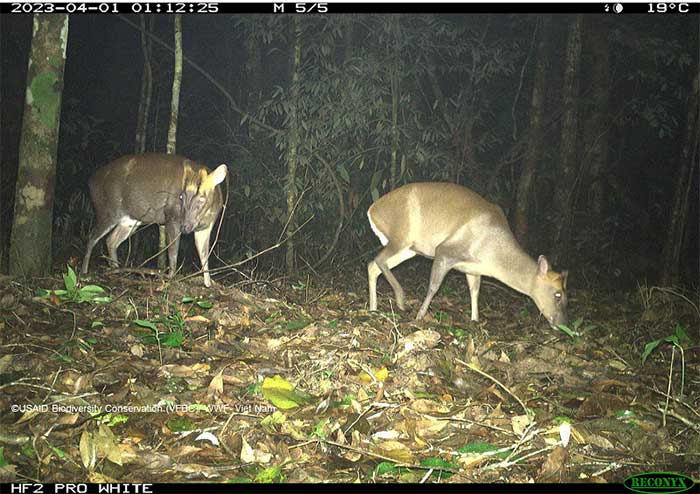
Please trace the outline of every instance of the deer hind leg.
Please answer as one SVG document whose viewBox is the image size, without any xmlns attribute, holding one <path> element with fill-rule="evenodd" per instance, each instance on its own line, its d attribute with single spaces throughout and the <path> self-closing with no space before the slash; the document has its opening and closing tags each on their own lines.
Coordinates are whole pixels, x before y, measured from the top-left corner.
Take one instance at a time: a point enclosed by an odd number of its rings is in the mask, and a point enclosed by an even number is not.
<svg viewBox="0 0 700 494">
<path fill-rule="evenodd" d="M 370 310 L 373 311 L 377 310 L 377 303 L 376 286 L 379 275 L 383 274 L 393 289 L 397 305 L 402 311 L 404 308 L 404 292 L 398 281 L 391 272 L 392 268 L 415 256 L 417 254 L 408 247 L 398 247 L 389 243 L 377 256 L 375 259 L 368 264 L 369 295 L 370 301 Z"/>
<path fill-rule="evenodd" d="M 87 245 L 86 251 L 83 262 L 81 272 L 83 275 L 87 275 L 90 260 L 92 252 L 96 244 L 108 233 L 115 227 L 114 223 L 105 223 L 103 224 L 98 224 L 94 227 Z"/>
<path fill-rule="evenodd" d="M 122 218 L 120 221 L 108 237 L 106 242 L 109 255 L 109 263 L 113 268 L 117 268 L 119 264 L 118 265 L 117 249 L 125 240 L 135 232 L 140 223 L 139 221 L 133 220 L 130 218 Z"/>
</svg>

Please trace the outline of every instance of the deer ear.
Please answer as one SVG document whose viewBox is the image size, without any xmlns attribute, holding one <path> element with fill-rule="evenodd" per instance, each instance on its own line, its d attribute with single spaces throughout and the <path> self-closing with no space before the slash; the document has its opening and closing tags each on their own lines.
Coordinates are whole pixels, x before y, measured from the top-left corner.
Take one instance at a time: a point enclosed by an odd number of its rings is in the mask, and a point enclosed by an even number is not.
<svg viewBox="0 0 700 494">
<path fill-rule="evenodd" d="M 227 172 L 227 167 L 225 164 L 221 164 L 209 175 L 209 179 L 212 180 L 214 186 L 220 184 L 226 178 Z"/>
<path fill-rule="evenodd" d="M 549 264 L 545 256 L 544 255 L 540 255 L 538 259 L 538 276 L 541 277 L 545 277 L 547 274 L 549 270 Z"/>
<path fill-rule="evenodd" d="M 213 189 L 225 179 L 227 174 L 227 167 L 225 164 L 221 164 L 212 172 L 208 174 L 204 180 L 203 180 L 201 188 L 205 191 L 208 192 Z"/>
</svg>

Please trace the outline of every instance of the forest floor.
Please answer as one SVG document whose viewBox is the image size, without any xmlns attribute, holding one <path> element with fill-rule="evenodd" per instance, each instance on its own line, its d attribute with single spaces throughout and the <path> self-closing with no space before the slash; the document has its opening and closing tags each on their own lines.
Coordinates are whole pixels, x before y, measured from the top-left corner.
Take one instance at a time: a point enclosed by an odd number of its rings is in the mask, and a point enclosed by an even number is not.
<svg viewBox="0 0 700 494">
<path fill-rule="evenodd" d="M 72 276 L 25 280 L 0 277 L 0 481 L 33 482 L 621 482 L 631 474 L 670 471 L 700 478 L 700 316 L 692 302 L 676 292 L 643 286 L 634 291 L 605 293 L 579 289 L 569 290 L 570 326 L 578 336 L 549 328 L 530 300 L 494 281 L 482 284 L 479 323 L 469 321 L 468 289 L 463 275 L 449 274 L 425 321 L 413 320 L 427 288 L 427 266 L 396 268 L 408 296 L 407 312 L 392 311 L 391 288 L 380 278 L 380 312 L 368 313 L 365 266 L 354 271 L 289 282 L 256 281 L 204 289 L 200 276 L 172 282 L 132 273 L 98 273 L 87 281 L 105 290 L 73 282 Z"/>
</svg>

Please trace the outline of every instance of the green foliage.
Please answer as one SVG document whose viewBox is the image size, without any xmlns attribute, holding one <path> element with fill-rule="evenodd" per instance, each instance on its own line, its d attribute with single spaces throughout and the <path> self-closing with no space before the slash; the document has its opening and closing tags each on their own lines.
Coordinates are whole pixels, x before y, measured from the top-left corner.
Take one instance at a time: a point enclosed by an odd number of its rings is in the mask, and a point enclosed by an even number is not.
<svg viewBox="0 0 700 494">
<path fill-rule="evenodd" d="M 449 478 L 452 474 L 451 472 L 441 471 L 444 469 L 455 470 L 459 470 L 459 466 L 453 463 L 447 462 L 441 458 L 433 457 L 425 458 L 420 461 L 421 466 L 429 467 L 436 470 L 432 474 L 433 477 Z"/>
<path fill-rule="evenodd" d="M 285 410 L 297 407 L 307 402 L 309 397 L 295 389 L 293 384 L 285 380 L 278 375 L 271 378 L 267 377 L 264 380 L 261 387 L 261 391 L 264 397 L 278 408 Z"/>
<path fill-rule="evenodd" d="M 301 23 L 302 62 L 297 83 L 292 88 L 288 73 L 270 74 L 276 82 L 265 95 L 255 86 L 251 95 L 259 103 L 255 118 L 280 128 L 284 132 L 264 132 L 257 129 L 250 146 L 254 151 L 241 162 L 242 182 L 256 190 L 261 168 L 271 174 L 260 189 L 259 202 L 242 199 L 243 216 L 249 207 L 265 210 L 254 215 L 270 223 L 271 230 L 278 231 L 288 222 L 284 197 L 288 186 L 305 193 L 295 212 L 298 224 L 312 217 L 296 244 L 305 246 L 307 259 L 321 256 L 340 224 L 351 238 L 364 238 L 368 228 L 362 210 L 391 187 L 390 165 L 394 156 L 398 183 L 422 179 L 447 180 L 468 165 L 470 175 L 484 173 L 473 158 L 494 148 L 503 140 L 492 125 L 494 104 L 502 105 L 502 95 L 491 90 L 490 84 L 512 74 L 520 53 L 499 36 L 483 42 L 483 22 L 432 15 L 305 17 Z M 271 65 L 288 70 L 289 52 L 278 48 L 292 46 L 288 21 L 261 16 L 247 16 L 236 24 L 251 53 L 263 51 L 280 63 Z M 292 127 L 298 137 L 294 143 L 301 171 L 292 185 L 283 180 Z M 440 80 L 465 81 L 460 84 L 433 84 Z M 463 158 L 464 148 L 474 150 L 468 161 Z M 271 141 L 276 153 L 264 150 Z M 257 229 L 267 230 L 258 220 Z M 398 113 L 394 113 L 394 102 L 398 103 Z"/>
<path fill-rule="evenodd" d="M 390 475 L 394 476 L 399 474 L 399 468 L 394 463 L 383 461 L 378 464 L 373 471 L 371 475 L 380 477 L 386 475 Z"/>
<path fill-rule="evenodd" d="M 171 431 L 176 432 L 183 432 L 195 430 L 197 429 L 197 425 L 186 417 L 181 417 L 173 419 L 167 421 L 166 424 Z"/>
<path fill-rule="evenodd" d="M 65 289 L 52 290 L 38 289 L 35 295 L 40 298 L 48 298 L 53 295 L 59 298 L 62 302 L 79 303 L 93 303 L 98 304 L 111 302 L 112 298 L 106 292 L 103 288 L 97 285 L 86 285 L 79 288 L 76 272 L 67 264 L 67 272 L 63 274 L 63 278 Z"/>
<path fill-rule="evenodd" d="M 481 454 L 490 452 L 495 451 L 502 448 L 481 441 L 475 441 L 467 444 L 457 449 L 458 453 L 471 454 Z M 495 457 L 502 459 L 508 458 L 508 452 L 495 453 Z"/>
<path fill-rule="evenodd" d="M 329 422 L 329 419 L 324 419 L 320 421 L 315 425 L 314 430 L 311 434 L 312 437 L 318 437 L 322 439 L 326 438 L 328 434 L 326 430 L 325 429 L 326 424 Z"/>
<path fill-rule="evenodd" d="M 642 365 L 644 364 L 647 358 L 651 353 L 655 349 L 664 343 L 668 343 L 682 350 L 691 342 L 684 328 L 681 324 L 677 324 L 675 328 L 674 334 L 650 342 L 646 344 L 641 356 Z"/>
<path fill-rule="evenodd" d="M 193 303 L 199 307 L 203 309 L 209 309 L 213 307 L 213 305 L 211 302 L 197 299 L 195 297 L 187 296 L 181 300 L 181 303 L 186 304 Z"/>
<path fill-rule="evenodd" d="M 268 467 L 260 471 L 255 477 L 254 482 L 259 483 L 268 483 L 283 482 L 285 478 L 282 472 L 281 467 L 275 466 L 273 467 Z"/>
<path fill-rule="evenodd" d="M 151 344 L 158 342 L 164 346 L 175 348 L 182 346 L 187 332 L 187 324 L 186 319 L 192 307 L 196 306 L 202 309 L 206 310 L 214 306 L 211 302 L 200 300 L 187 296 L 181 300 L 181 304 L 191 304 L 191 307 L 183 314 L 177 304 L 170 304 L 167 314 L 160 314 L 159 307 L 154 309 L 156 316 L 150 319 L 136 319 L 132 322 L 142 328 L 150 329 L 154 334 L 150 336 L 143 338 L 146 343 Z M 160 332 L 158 325 L 164 326 L 167 332 Z"/>
</svg>

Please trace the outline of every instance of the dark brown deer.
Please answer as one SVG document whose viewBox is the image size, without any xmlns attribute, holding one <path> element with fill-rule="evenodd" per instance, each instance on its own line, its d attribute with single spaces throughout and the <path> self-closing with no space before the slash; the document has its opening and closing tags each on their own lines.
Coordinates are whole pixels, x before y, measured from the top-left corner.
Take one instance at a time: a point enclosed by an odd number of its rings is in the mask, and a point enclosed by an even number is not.
<svg viewBox="0 0 700 494">
<path fill-rule="evenodd" d="M 111 266 L 118 267 L 117 250 L 120 244 L 133 234 L 139 225 L 153 223 L 166 226 L 168 243 L 169 276 L 173 276 L 176 271 L 180 235 L 193 233 L 203 272 L 205 285 L 209 288 L 211 281 L 208 266 L 211 230 L 223 206 L 222 193 L 219 185 L 227 176 L 227 167 L 223 163 L 213 171 L 202 165 L 181 156 L 165 154 L 148 153 L 121 157 L 96 171 L 89 180 L 90 195 L 96 212 L 96 223 L 89 240 L 82 267 L 82 275 L 87 273 L 92 250 L 99 240 L 111 231 L 106 241 Z"/>
</svg>

